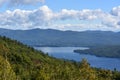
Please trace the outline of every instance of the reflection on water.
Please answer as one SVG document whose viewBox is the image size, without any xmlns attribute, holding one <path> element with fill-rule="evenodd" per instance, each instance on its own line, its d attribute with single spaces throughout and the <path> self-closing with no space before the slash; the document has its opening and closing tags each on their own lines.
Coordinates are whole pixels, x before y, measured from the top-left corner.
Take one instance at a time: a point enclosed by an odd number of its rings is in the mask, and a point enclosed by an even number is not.
<svg viewBox="0 0 120 80">
<path fill-rule="evenodd" d="M 109 69 L 113 70 L 115 68 L 120 71 L 120 59 L 114 58 L 99 57 L 97 57 L 93 55 L 89 55 L 74 53 L 73 50 L 78 49 L 85 50 L 83 49 L 88 49 L 90 48 L 80 47 L 35 47 L 35 49 L 40 50 L 41 50 L 46 53 L 47 53 L 51 56 L 58 58 L 62 58 L 71 60 L 80 61 L 82 60 L 80 59 L 86 58 L 91 65 L 91 66 L 100 68 Z"/>
<path fill-rule="evenodd" d="M 73 50 L 77 49 L 86 50 L 84 49 L 88 49 L 90 48 L 80 47 L 35 47 L 36 49 L 44 51 L 46 53 L 52 54 L 50 53 L 55 54 L 53 53 L 57 54 L 55 53 L 61 53 L 59 52 L 63 53 L 67 53 L 71 52 L 69 53 L 73 52 L 74 54 Z"/>
</svg>

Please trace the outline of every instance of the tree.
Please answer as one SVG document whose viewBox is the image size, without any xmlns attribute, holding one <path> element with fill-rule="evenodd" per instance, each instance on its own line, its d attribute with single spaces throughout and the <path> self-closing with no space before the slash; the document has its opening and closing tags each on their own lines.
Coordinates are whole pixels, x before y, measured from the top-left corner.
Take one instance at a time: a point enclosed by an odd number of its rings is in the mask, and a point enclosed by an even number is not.
<svg viewBox="0 0 120 80">
<path fill-rule="evenodd" d="M 79 66 L 80 70 L 79 68 L 81 79 L 82 80 L 96 80 L 96 76 L 95 72 L 90 66 L 86 59 L 82 59 L 81 63 L 80 64 L 80 68 Z"/>
<path fill-rule="evenodd" d="M 15 74 L 12 69 L 8 61 L 1 56 L 0 57 L 0 80 L 16 80 L 17 79 Z"/>
</svg>

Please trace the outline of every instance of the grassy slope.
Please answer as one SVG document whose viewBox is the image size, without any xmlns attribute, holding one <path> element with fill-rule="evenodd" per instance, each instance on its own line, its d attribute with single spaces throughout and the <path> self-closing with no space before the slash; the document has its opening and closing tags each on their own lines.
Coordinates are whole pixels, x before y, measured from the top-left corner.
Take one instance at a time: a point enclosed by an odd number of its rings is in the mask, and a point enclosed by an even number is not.
<svg viewBox="0 0 120 80">
<path fill-rule="evenodd" d="M 16 80 L 14 79 L 21 80 L 84 80 L 82 79 L 89 80 L 113 80 L 113 77 L 115 80 L 119 80 L 120 78 L 120 73 L 116 71 L 113 72 L 108 70 L 103 70 L 99 69 L 91 68 L 85 59 L 80 63 L 73 62 L 69 61 L 61 60 L 50 57 L 42 52 L 35 50 L 34 49 L 14 40 L 12 40 L 8 38 L 4 37 L 0 37 L 0 76 L 1 80 L 9 80 L 7 79 Z M 3 66 L 8 66 L 7 67 L 7 68 L 5 67 L 5 72 Z M 7 75 L 10 75 L 11 73 L 11 78 L 10 76 L 8 77 Z M 5 77 L 2 77 L 3 76 Z"/>
</svg>

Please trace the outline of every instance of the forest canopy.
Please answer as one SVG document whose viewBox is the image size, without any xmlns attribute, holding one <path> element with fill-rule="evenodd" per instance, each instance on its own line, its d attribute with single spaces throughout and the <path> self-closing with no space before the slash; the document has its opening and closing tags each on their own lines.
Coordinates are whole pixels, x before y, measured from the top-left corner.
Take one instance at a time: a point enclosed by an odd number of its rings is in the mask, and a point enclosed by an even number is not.
<svg viewBox="0 0 120 80">
<path fill-rule="evenodd" d="M 84 59 L 80 62 L 71 61 L 58 59 L 51 57 L 44 53 L 40 51 L 38 51 L 33 48 L 23 44 L 15 40 L 12 40 L 8 38 L 4 37 L 0 37 L 0 80 L 84 80 L 120 80 L 120 72 L 115 70 L 114 71 L 101 69 L 91 67 L 89 63 L 88 63 L 86 59 Z"/>
</svg>

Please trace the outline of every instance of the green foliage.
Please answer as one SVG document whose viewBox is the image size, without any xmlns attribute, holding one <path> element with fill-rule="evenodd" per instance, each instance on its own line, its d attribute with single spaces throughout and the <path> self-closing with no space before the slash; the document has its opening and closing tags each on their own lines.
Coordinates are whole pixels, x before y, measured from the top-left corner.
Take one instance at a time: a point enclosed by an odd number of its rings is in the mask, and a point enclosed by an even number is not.
<svg viewBox="0 0 120 80">
<path fill-rule="evenodd" d="M 83 59 L 80 64 L 80 70 L 79 70 L 81 74 L 82 72 L 81 78 L 82 80 L 86 79 L 84 80 L 96 80 L 97 76 L 96 78 L 96 73 L 95 72 L 90 66 L 86 59 Z"/>
<path fill-rule="evenodd" d="M 90 66 L 86 59 L 84 59 L 80 62 L 70 61 L 57 59 L 49 56 L 40 51 L 34 50 L 34 49 L 15 40 L 12 40 L 8 38 L 4 37 L 0 37 L 0 80 L 120 80 L 120 72 L 116 71 L 102 70 L 103 69 L 91 68 Z"/>
<path fill-rule="evenodd" d="M 14 72 L 11 67 L 10 63 L 1 56 L 0 57 L 0 80 L 16 80 L 17 78 Z"/>
</svg>

